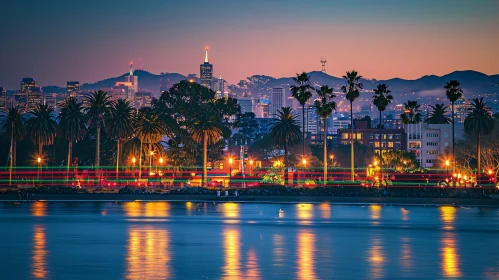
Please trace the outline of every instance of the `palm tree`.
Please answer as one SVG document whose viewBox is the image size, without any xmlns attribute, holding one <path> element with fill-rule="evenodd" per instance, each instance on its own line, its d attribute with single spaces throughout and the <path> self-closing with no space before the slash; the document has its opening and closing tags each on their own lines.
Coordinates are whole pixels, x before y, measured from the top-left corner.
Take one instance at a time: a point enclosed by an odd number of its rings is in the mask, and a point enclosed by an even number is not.
<svg viewBox="0 0 499 280">
<path fill-rule="evenodd" d="M 417 124 L 421 122 L 422 120 L 422 116 L 420 108 L 421 106 L 417 101 L 413 101 L 409 100 L 408 102 L 403 104 L 404 106 L 404 111 L 401 115 L 401 119 L 403 124 Z"/>
<path fill-rule="evenodd" d="M 144 107 L 140 109 L 134 125 L 135 127 L 134 131 L 135 135 L 139 138 L 140 142 L 140 147 L 139 152 L 142 153 L 142 144 L 145 143 L 149 144 L 149 153 L 153 153 L 153 144 L 160 142 L 163 136 L 167 134 L 167 130 L 165 122 L 162 119 L 152 108 Z M 142 158 L 139 154 L 139 180 L 141 176 L 142 166 Z"/>
<path fill-rule="evenodd" d="M 478 182 L 481 171 L 480 138 L 480 134 L 486 135 L 490 134 L 494 128 L 494 119 L 491 112 L 490 108 L 486 106 L 486 102 L 484 102 L 483 98 L 476 98 L 471 102 L 469 110 L 469 114 L 466 118 L 464 122 L 464 126 L 466 134 L 474 135 L 476 136 L 477 144 L 477 180 Z"/>
<path fill-rule="evenodd" d="M 106 118 L 110 112 L 112 104 L 110 97 L 107 92 L 100 90 L 92 93 L 86 97 L 86 106 L 84 107 L 84 111 L 88 119 L 89 125 L 95 125 L 97 130 L 96 141 L 96 149 L 95 166 L 98 167 L 100 166 L 100 144 L 101 128 L 104 124 Z"/>
<path fill-rule="evenodd" d="M 455 171 L 456 162 L 455 155 L 455 128 L 454 103 L 461 98 L 463 94 L 463 90 L 460 87 L 460 83 L 456 80 L 452 80 L 448 82 L 447 82 L 445 86 L 444 87 L 446 90 L 446 96 L 449 101 L 450 101 L 451 105 L 451 109 L 452 117 L 451 116 L 452 124 L 452 154 L 454 163 L 453 166 L 453 171 Z"/>
<path fill-rule="evenodd" d="M 208 112 L 203 113 L 199 114 L 192 124 L 191 129 L 192 136 L 193 140 L 199 143 L 203 142 L 203 176 L 202 183 L 204 187 L 207 182 L 207 168 L 208 148 L 208 144 L 213 144 L 217 142 L 222 136 L 222 126 L 221 121 L 219 117 Z"/>
<path fill-rule="evenodd" d="M 432 109 L 425 121 L 426 123 L 431 124 L 449 124 L 451 123 L 451 119 L 447 116 L 448 112 L 448 106 L 445 106 L 442 102 L 442 104 L 429 105 Z"/>
<path fill-rule="evenodd" d="M 53 108 L 48 106 L 49 105 L 38 104 L 36 108 L 28 113 L 32 116 L 27 120 L 28 132 L 28 136 L 32 142 L 38 146 L 38 157 L 42 157 L 42 151 L 44 145 L 52 145 L 54 142 L 56 134 L 58 129 L 57 124 L 53 116 L 54 111 Z"/>
<path fill-rule="evenodd" d="M 135 109 L 131 106 L 129 101 L 123 99 L 119 99 L 112 105 L 108 119 L 106 121 L 106 131 L 108 136 L 112 138 L 117 140 L 116 159 L 116 177 L 118 177 L 119 168 L 120 162 L 120 155 L 121 151 L 120 148 L 120 144 L 121 140 L 124 140 L 133 136 L 134 129 L 133 125 L 135 116 Z"/>
<path fill-rule="evenodd" d="M 373 99 L 373 103 L 377 108 L 379 112 L 380 121 L 379 128 L 380 133 L 379 134 L 380 145 L 379 150 L 380 161 L 381 185 L 382 185 L 384 180 L 383 173 L 383 163 L 382 156 L 383 152 L 382 141 L 382 136 L 383 122 L 382 113 L 392 101 L 393 97 L 388 89 L 386 84 L 378 84 L 376 89 L 372 90 L 374 91 Z"/>
<path fill-rule="evenodd" d="M 346 72 L 346 76 L 343 76 L 347 85 L 341 87 L 342 92 L 345 93 L 345 97 L 350 103 L 351 132 L 350 138 L 351 146 L 351 180 L 353 183 L 354 179 L 354 143 L 353 120 L 353 102 L 358 98 L 360 94 L 360 90 L 364 89 L 363 88 L 363 84 L 359 82 L 362 76 L 358 75 L 358 71 L 353 70 L 350 72 Z"/>
<path fill-rule="evenodd" d="M 86 125 L 87 119 L 83 112 L 83 108 L 82 103 L 73 97 L 68 97 L 62 104 L 60 113 L 57 118 L 59 123 L 59 130 L 58 132 L 60 136 L 68 141 L 68 149 L 67 166 L 67 170 L 69 171 L 72 159 L 72 148 L 73 142 L 81 139 L 85 136 L 87 129 Z"/>
<path fill-rule="evenodd" d="M 11 184 L 12 174 L 12 169 L 16 166 L 17 142 L 23 138 L 26 132 L 26 125 L 24 116 L 19 107 L 10 107 L 4 114 L 1 119 L 0 125 L 3 134 L 4 132 L 10 139 L 10 148 L 9 155 L 10 159 L 9 184 Z"/>
<path fill-rule="evenodd" d="M 333 89 L 325 85 L 316 91 L 319 97 L 314 103 L 317 110 L 317 114 L 323 119 L 324 130 L 323 143 L 323 148 L 324 180 L 324 186 L 327 182 L 327 158 L 328 160 L 327 153 L 327 119 L 332 112 L 332 111 L 336 109 L 336 103 L 332 99 L 336 97 L 333 93 Z"/>
<path fill-rule="evenodd" d="M 310 84 L 310 76 L 308 76 L 306 72 L 299 74 L 297 72 L 297 76 L 292 78 L 296 85 L 291 86 L 291 91 L 292 95 L 302 106 L 302 130 L 303 140 L 305 139 L 305 134 L 307 126 L 305 123 L 305 106 L 307 102 L 312 96 L 312 92 L 313 88 Z M 303 146 L 302 151 L 304 157 L 305 155 L 305 141 L 303 141 Z"/>
<path fill-rule="evenodd" d="M 288 107 L 283 107 L 275 116 L 276 118 L 269 123 L 270 127 L 270 134 L 269 132 L 270 139 L 273 144 L 284 148 L 284 158 L 285 178 L 285 182 L 287 182 L 288 158 L 288 149 L 291 147 L 301 142 L 302 140 L 300 133 L 300 127 L 296 119 L 297 117 L 293 112 L 292 108 Z"/>
</svg>

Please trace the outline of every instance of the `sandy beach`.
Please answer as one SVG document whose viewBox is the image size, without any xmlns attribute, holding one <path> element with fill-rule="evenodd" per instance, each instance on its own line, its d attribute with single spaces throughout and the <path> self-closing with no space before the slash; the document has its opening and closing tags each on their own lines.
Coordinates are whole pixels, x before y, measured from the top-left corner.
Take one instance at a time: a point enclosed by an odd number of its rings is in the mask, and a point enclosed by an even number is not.
<svg viewBox="0 0 499 280">
<path fill-rule="evenodd" d="M 237 197 L 219 198 L 213 195 L 177 195 L 155 194 L 35 194 L 32 200 L 57 201 L 156 201 L 192 201 L 203 202 L 207 201 L 211 202 L 222 201 L 251 202 L 274 203 L 319 203 L 348 204 L 382 204 L 405 205 L 447 205 L 499 207 L 499 198 L 487 199 L 455 198 L 428 198 L 406 197 L 347 197 L 325 196 L 281 196 L 259 195 L 255 196 L 247 195 Z M 19 196 L 14 193 L 10 194 L 0 194 L 0 201 L 19 201 Z"/>
</svg>

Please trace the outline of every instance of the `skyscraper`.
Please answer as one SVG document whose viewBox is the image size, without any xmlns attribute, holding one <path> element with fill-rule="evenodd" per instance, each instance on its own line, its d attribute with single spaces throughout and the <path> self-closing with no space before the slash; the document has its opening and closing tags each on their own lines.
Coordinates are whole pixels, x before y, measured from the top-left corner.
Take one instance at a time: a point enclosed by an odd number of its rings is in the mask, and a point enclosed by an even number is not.
<svg viewBox="0 0 499 280">
<path fill-rule="evenodd" d="M 134 74 L 133 65 L 131 61 L 130 66 L 129 74 L 130 75 L 126 76 L 126 82 L 127 82 L 131 83 L 133 87 L 133 91 L 134 93 L 138 92 L 139 87 L 138 84 L 138 76 L 134 76 Z"/>
<path fill-rule="evenodd" d="M 35 109 L 37 105 L 42 102 L 42 94 L 40 88 L 36 86 L 36 80 L 31 77 L 25 77 L 21 79 L 20 84 L 21 91 L 17 100 L 17 105 L 24 109 L 29 111 Z M 24 94 L 25 98 L 20 97 Z M 25 101 L 25 104 L 22 102 Z"/>
<path fill-rule="evenodd" d="M 205 49 L 205 59 L 204 63 L 200 65 L 200 76 L 201 84 L 211 89 L 212 88 L 213 76 L 213 65 L 209 63 L 208 56 L 208 49 Z"/>
<path fill-rule="evenodd" d="M 67 81 L 67 93 L 69 97 L 75 97 L 75 99 L 78 95 L 79 90 L 80 92 L 80 85 L 79 81 Z"/>
<path fill-rule="evenodd" d="M 285 89 L 282 87 L 275 87 L 271 89 L 271 96 L 270 117 L 274 117 L 282 107 L 285 107 Z"/>
<path fill-rule="evenodd" d="M 6 92 L 4 88 L 2 87 L 0 87 L 0 110 L 6 109 Z"/>
</svg>

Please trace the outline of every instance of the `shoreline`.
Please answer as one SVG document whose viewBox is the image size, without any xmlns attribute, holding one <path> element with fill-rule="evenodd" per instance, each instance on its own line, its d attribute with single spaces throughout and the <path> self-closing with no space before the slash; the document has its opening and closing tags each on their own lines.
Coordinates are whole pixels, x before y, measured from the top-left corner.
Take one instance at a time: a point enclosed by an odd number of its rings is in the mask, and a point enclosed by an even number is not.
<svg viewBox="0 0 499 280">
<path fill-rule="evenodd" d="M 237 197 L 231 196 L 224 198 L 219 198 L 213 195 L 175 195 L 153 194 L 35 194 L 33 198 L 27 201 L 68 202 L 109 202 L 146 201 L 197 202 L 227 202 L 250 203 L 270 203 L 274 204 L 303 203 L 323 203 L 351 205 L 386 204 L 396 205 L 431 206 L 449 205 L 458 206 L 485 207 L 495 207 L 499 208 L 499 199 L 451 198 L 429 198 L 407 197 L 352 197 L 330 196 L 283 196 L 261 195 L 245 195 Z M 26 200 L 19 200 L 18 194 L 0 194 L 0 202 L 26 202 Z"/>
</svg>

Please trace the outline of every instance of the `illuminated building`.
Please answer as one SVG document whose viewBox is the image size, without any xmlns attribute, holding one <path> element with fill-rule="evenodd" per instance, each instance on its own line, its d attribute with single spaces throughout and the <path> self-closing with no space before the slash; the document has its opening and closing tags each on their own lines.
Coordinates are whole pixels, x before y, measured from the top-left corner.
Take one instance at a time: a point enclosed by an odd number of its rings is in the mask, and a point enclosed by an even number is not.
<svg viewBox="0 0 499 280">
<path fill-rule="evenodd" d="M 201 85 L 205 86 L 211 89 L 212 88 L 213 78 L 213 65 L 209 63 L 208 56 L 208 51 L 206 48 L 205 53 L 205 59 L 204 63 L 200 65 L 200 75 Z"/>
<path fill-rule="evenodd" d="M 368 146 L 374 149 L 375 153 L 379 154 L 380 150 L 384 152 L 395 149 L 404 150 L 407 145 L 407 135 L 404 129 L 390 129 L 382 128 L 384 129 L 372 128 L 369 120 L 365 120 L 355 119 L 354 122 L 353 137 L 351 134 L 351 128 L 344 128 L 338 129 L 338 144 L 346 145 L 350 145 L 351 138 L 360 143 Z M 380 133 L 381 135 L 381 149 L 380 146 Z"/>
<path fill-rule="evenodd" d="M 133 93 L 139 92 L 138 91 L 138 87 L 139 89 L 138 82 L 138 76 L 134 76 L 133 64 L 131 63 L 130 62 L 130 67 L 129 74 L 130 75 L 126 76 L 126 82 L 131 83 L 133 89 Z"/>
<path fill-rule="evenodd" d="M 0 110 L 6 109 L 6 93 L 4 88 L 2 87 L 0 87 Z"/>
<path fill-rule="evenodd" d="M 241 112 L 243 114 L 248 112 L 252 112 L 253 108 L 253 99 L 249 98 L 239 98 L 238 97 L 237 102 L 240 106 Z"/>
<path fill-rule="evenodd" d="M 270 105 L 270 100 L 267 98 L 262 98 L 258 100 L 256 108 L 257 109 L 255 113 L 255 114 L 257 118 L 267 118 L 271 117 L 269 113 Z"/>
<path fill-rule="evenodd" d="M 43 103 L 43 104 L 53 108 L 55 111 L 57 107 L 57 94 L 55 93 L 51 93 L 49 94 L 44 94 Z"/>
<path fill-rule="evenodd" d="M 40 87 L 34 86 L 36 87 L 29 87 L 27 91 L 27 110 L 30 111 L 34 110 L 38 105 L 42 103 L 42 93 Z"/>
<path fill-rule="evenodd" d="M 80 90 L 80 85 L 79 81 L 67 81 L 67 93 L 69 97 L 77 97 Z"/>
<path fill-rule="evenodd" d="M 408 137 L 407 144 L 407 150 L 415 153 L 417 159 L 424 168 L 434 167 L 438 166 L 437 158 L 444 153 L 444 151 L 452 146 L 452 124 L 421 124 L 410 124 L 404 125 Z"/>
<path fill-rule="evenodd" d="M 271 97 L 270 110 L 270 116 L 268 117 L 272 117 L 275 118 L 278 113 L 282 108 L 286 106 L 285 103 L 285 89 L 282 87 L 275 87 L 273 88 L 272 88 L 270 93 Z"/>
<path fill-rule="evenodd" d="M 36 81 L 34 78 L 30 77 L 25 77 L 21 79 L 20 83 L 21 91 L 22 93 L 26 93 L 31 87 L 36 87 Z"/>
<path fill-rule="evenodd" d="M 216 92 L 216 98 L 220 98 L 224 97 L 226 98 L 228 97 L 228 93 L 226 90 L 225 86 L 225 82 L 222 77 L 221 75 L 220 78 L 214 80 L 212 89 Z"/>
<path fill-rule="evenodd" d="M 455 114 L 454 115 L 456 124 L 457 123 L 464 123 L 465 118 L 468 116 L 471 105 L 468 99 L 467 99 L 462 98 L 454 102 L 454 110 Z M 451 111 L 451 107 L 449 104 L 449 111 Z M 450 113 L 449 116 L 451 117 Z"/>
<path fill-rule="evenodd" d="M 151 92 L 137 92 L 135 95 L 135 102 L 136 108 L 149 107 L 151 106 L 152 94 Z"/>
</svg>

